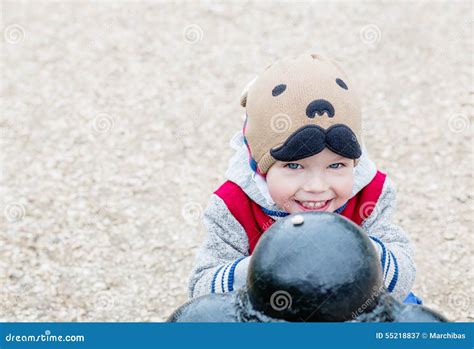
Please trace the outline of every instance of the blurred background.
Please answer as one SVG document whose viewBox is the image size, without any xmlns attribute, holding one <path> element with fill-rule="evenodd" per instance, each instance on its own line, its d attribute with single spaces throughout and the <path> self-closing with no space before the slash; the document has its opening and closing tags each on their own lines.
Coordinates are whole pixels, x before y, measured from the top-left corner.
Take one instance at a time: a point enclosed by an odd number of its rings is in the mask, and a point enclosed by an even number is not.
<svg viewBox="0 0 474 349">
<path fill-rule="evenodd" d="M 242 126 L 244 110 L 239 105 L 240 92 L 246 84 L 277 58 L 321 51 L 337 60 L 359 87 L 363 104 L 364 139 L 369 152 L 379 169 L 389 174 L 398 188 L 398 206 L 393 220 L 405 229 L 413 242 L 418 270 L 414 291 L 426 304 L 454 321 L 474 321 L 473 298 L 473 144 L 472 137 L 473 85 L 472 2 L 345 1 L 291 2 L 124 2 L 2 1 L 0 158 L 0 321 L 163 321 L 177 307 L 187 300 L 187 282 L 198 247 L 207 233 L 199 220 L 210 196 L 223 182 L 228 161 L 233 153 L 228 141 Z"/>
</svg>

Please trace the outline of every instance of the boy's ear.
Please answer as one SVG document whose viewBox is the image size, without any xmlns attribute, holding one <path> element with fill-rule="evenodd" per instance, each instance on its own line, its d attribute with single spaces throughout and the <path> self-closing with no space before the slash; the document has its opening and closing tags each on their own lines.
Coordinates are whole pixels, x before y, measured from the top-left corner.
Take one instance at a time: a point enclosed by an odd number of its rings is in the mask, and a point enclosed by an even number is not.
<svg viewBox="0 0 474 349">
<path fill-rule="evenodd" d="M 256 77 L 250 81 L 244 88 L 241 94 L 240 99 L 240 104 L 242 107 L 246 107 L 247 97 L 247 96 L 249 89 L 254 82 L 258 78 Z"/>
</svg>

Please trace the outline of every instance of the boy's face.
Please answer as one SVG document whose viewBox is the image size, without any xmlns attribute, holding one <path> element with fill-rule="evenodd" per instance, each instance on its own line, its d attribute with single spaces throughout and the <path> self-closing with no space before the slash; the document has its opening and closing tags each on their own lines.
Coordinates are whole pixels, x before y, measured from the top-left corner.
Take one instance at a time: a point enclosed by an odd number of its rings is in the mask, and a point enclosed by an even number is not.
<svg viewBox="0 0 474 349">
<path fill-rule="evenodd" d="M 278 206 L 290 213 L 309 211 L 323 211 L 332 212 L 344 204 L 351 196 L 353 184 L 353 176 L 354 160 L 343 157 L 326 148 L 318 154 L 293 162 L 284 162 L 278 161 L 268 170 L 266 178 L 269 192 L 272 198 Z"/>
</svg>

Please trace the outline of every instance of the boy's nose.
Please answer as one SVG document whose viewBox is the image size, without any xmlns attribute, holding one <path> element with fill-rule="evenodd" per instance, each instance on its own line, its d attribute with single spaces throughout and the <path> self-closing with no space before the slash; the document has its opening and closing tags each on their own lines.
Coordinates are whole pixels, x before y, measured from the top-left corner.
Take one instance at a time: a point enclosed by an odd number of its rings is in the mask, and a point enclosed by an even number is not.
<svg viewBox="0 0 474 349">
<path fill-rule="evenodd" d="M 329 189 L 327 184 L 324 180 L 324 179 L 319 177 L 319 176 L 312 175 L 309 180 L 308 179 L 304 185 L 303 185 L 302 189 L 307 192 L 320 193 L 327 191 Z"/>
</svg>

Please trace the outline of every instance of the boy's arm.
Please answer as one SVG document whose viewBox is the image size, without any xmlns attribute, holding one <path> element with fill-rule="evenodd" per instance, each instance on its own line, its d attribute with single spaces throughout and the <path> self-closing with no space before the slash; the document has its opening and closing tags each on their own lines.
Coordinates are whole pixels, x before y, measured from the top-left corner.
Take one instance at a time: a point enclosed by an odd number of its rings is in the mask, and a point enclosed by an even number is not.
<svg viewBox="0 0 474 349">
<path fill-rule="evenodd" d="M 387 177 L 384 184 L 381 196 L 377 202 L 371 215 L 363 222 L 362 227 L 368 234 L 372 240 L 380 256 L 385 286 L 395 299 L 402 303 L 411 290 L 415 279 L 416 270 L 414 262 L 412 258 L 412 250 L 406 234 L 402 228 L 392 223 L 392 215 L 395 208 L 396 196 L 396 192 L 391 180 Z"/>
<path fill-rule="evenodd" d="M 196 257 L 194 267 L 191 273 L 188 284 L 188 294 L 189 298 L 193 298 L 210 293 L 219 293 L 228 292 L 241 286 L 246 282 L 247 267 L 249 259 L 248 254 L 249 246 L 246 232 L 240 224 L 230 212 L 221 198 L 217 195 L 213 194 L 204 213 L 203 218 L 208 233 L 206 239 L 200 247 Z"/>
</svg>

